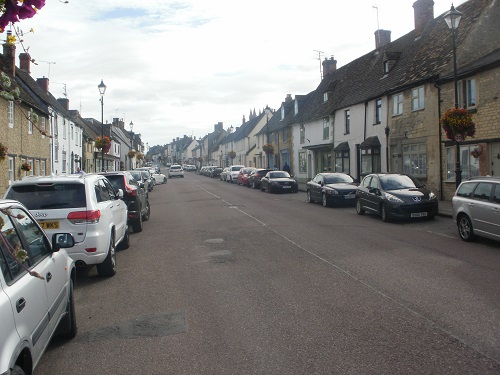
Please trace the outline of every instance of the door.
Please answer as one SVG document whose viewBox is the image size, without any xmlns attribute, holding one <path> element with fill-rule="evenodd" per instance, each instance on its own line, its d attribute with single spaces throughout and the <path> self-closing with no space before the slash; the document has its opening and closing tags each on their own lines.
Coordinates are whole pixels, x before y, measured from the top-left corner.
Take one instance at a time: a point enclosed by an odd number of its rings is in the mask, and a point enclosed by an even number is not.
<svg viewBox="0 0 500 375">
<path fill-rule="evenodd" d="M 116 237 L 115 240 L 115 244 L 119 242 L 125 236 L 125 232 L 127 228 L 127 208 L 125 202 L 121 199 L 118 196 L 111 185 L 108 180 L 104 179 L 98 181 L 103 184 L 103 189 L 107 189 L 109 197 L 106 203 L 112 214 L 112 219 L 115 226 Z"/>
<path fill-rule="evenodd" d="M 493 143 L 491 146 L 491 153 L 490 157 L 491 163 L 491 175 L 496 177 L 500 176 L 500 143 Z"/>
</svg>

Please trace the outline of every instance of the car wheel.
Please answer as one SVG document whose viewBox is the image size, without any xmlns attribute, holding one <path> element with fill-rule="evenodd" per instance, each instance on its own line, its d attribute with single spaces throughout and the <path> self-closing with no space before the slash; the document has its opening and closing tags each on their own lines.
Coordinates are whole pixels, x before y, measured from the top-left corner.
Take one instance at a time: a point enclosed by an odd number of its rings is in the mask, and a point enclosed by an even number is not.
<svg viewBox="0 0 500 375">
<path fill-rule="evenodd" d="M 309 203 L 314 203 L 314 201 L 311 196 L 310 190 L 307 190 L 306 195 L 306 202 Z"/>
<path fill-rule="evenodd" d="M 324 192 L 322 195 L 322 203 L 323 207 L 329 207 L 329 203 L 327 199 L 327 196 Z"/>
<path fill-rule="evenodd" d="M 114 241 L 114 237 L 115 236 L 111 235 L 109 246 L 108 253 L 105 259 L 101 264 L 97 264 L 97 269 L 99 276 L 104 277 L 110 277 L 116 274 L 116 254 Z"/>
<path fill-rule="evenodd" d="M 262 184 L 262 182 L 260 186 L 260 190 L 262 193 L 265 189 Z"/>
<path fill-rule="evenodd" d="M 143 214 L 142 219 L 143 217 L 143 221 L 148 221 L 150 217 L 150 204 L 148 200 L 146 200 L 146 212 Z"/>
<path fill-rule="evenodd" d="M 385 204 L 382 204 L 381 206 L 380 213 L 383 221 L 386 222 L 390 222 L 391 220 L 390 216 L 387 211 L 387 208 Z"/>
<path fill-rule="evenodd" d="M 473 228 L 472 223 L 468 216 L 464 214 L 463 214 L 458 217 L 457 224 L 459 235 L 461 239 L 467 242 L 473 241 L 476 237 L 476 236 L 473 231 Z"/>
<path fill-rule="evenodd" d="M 119 249 L 121 250 L 125 250 L 129 248 L 130 246 L 130 240 L 128 226 L 125 232 L 124 237 L 120 243 L 119 244 Z"/>
<path fill-rule="evenodd" d="M 267 189 L 268 193 L 272 194 L 273 193 L 271 185 L 268 185 Z"/>
<path fill-rule="evenodd" d="M 365 211 L 362 206 L 361 201 L 359 198 L 357 198 L 356 203 L 356 211 L 358 215 L 364 215 L 365 213 Z"/>
<path fill-rule="evenodd" d="M 135 233 L 142 232 L 143 228 L 143 220 L 142 215 L 139 215 L 139 218 L 135 220 L 132 224 L 132 228 L 134 232 Z"/>
<path fill-rule="evenodd" d="M 70 286 L 69 297 L 67 305 L 66 315 L 64 319 L 61 323 L 64 327 L 64 332 L 60 335 L 67 339 L 71 339 L 77 336 L 77 328 L 75 308 L 74 295 L 74 287 L 73 280 L 70 280 Z"/>
</svg>

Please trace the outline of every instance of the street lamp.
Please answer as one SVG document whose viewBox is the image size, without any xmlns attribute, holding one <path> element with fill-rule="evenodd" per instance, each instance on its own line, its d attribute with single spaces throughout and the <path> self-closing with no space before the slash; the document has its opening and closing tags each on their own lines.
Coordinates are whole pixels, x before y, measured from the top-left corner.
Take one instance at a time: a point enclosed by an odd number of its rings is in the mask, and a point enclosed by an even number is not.
<svg viewBox="0 0 500 375">
<path fill-rule="evenodd" d="M 103 82 L 103 80 L 101 80 L 101 82 L 98 86 L 99 92 L 101 97 L 100 102 L 101 100 L 101 137 L 103 140 L 104 136 L 104 132 L 103 111 L 103 100 L 105 92 L 107 87 L 106 86 Z M 104 148 L 102 148 L 101 151 L 101 171 L 103 172 L 105 171 L 104 166 Z"/>
<path fill-rule="evenodd" d="M 448 26 L 452 31 L 453 62 L 454 91 L 454 101 L 455 109 L 459 108 L 458 107 L 458 94 L 457 71 L 456 44 L 456 29 L 458 28 L 460 21 L 462 17 L 462 13 L 456 10 L 452 4 L 450 10 L 443 15 L 444 19 Z M 461 177 L 460 154 L 460 148 L 459 141 L 455 139 L 456 147 L 456 164 L 455 169 L 456 187 L 458 188 L 461 182 Z"/>
<path fill-rule="evenodd" d="M 134 150 L 133 149 L 133 127 L 134 125 L 132 121 L 131 121 L 129 125 L 130 127 L 130 151 Z M 132 164 L 132 158 L 129 158 L 129 161 L 130 169 L 133 169 Z"/>
</svg>

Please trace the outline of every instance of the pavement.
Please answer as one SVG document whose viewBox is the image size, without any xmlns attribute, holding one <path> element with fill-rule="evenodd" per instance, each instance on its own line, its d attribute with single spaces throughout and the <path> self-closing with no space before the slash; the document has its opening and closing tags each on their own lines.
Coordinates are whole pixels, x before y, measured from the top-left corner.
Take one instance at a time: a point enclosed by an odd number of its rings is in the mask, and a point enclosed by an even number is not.
<svg viewBox="0 0 500 375">
<path fill-rule="evenodd" d="M 452 216 L 452 210 L 451 201 L 447 200 L 440 200 L 439 203 L 439 211 L 438 215 L 442 217 L 447 217 L 451 218 Z M 301 191 L 305 192 L 306 190 L 306 184 L 304 183 L 299 183 L 299 191 Z"/>
</svg>

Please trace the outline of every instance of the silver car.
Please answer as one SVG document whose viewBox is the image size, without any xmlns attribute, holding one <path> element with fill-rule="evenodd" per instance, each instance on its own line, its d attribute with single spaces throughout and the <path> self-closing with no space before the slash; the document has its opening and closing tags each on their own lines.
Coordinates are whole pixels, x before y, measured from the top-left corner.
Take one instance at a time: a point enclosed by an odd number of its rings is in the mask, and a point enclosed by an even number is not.
<svg viewBox="0 0 500 375">
<path fill-rule="evenodd" d="M 461 183 L 452 199 L 452 213 L 454 222 L 457 224 L 459 234 L 462 240 L 466 241 L 470 241 L 474 240 L 476 236 L 480 236 L 500 241 L 500 178 L 496 177 L 477 177 Z"/>
</svg>

